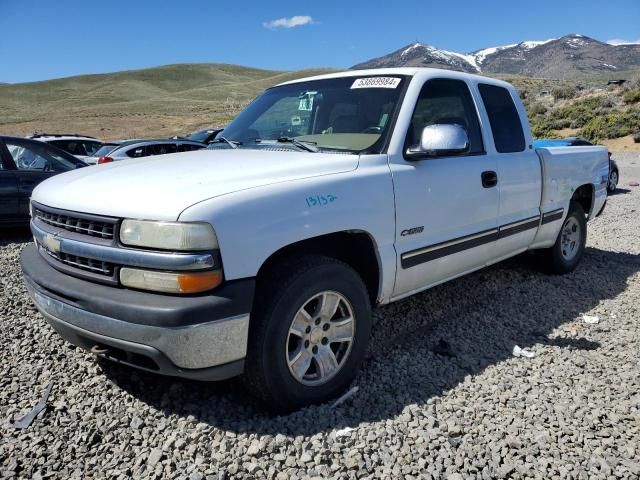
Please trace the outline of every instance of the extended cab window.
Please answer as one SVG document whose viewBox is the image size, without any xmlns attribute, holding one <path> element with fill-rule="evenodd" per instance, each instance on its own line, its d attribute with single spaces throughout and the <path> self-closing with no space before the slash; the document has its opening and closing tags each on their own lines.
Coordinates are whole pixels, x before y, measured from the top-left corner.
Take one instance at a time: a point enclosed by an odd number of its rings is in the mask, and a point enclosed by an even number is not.
<svg viewBox="0 0 640 480">
<path fill-rule="evenodd" d="M 413 114 L 410 127 L 407 136 L 406 147 L 415 146 L 419 142 L 423 129 L 427 126 L 437 124 L 456 124 L 462 126 L 466 131 L 469 138 L 470 148 L 468 154 L 477 154 L 484 153 L 480 127 L 476 110 L 469 90 L 465 82 L 459 80 L 443 79 L 434 79 L 426 82 L 421 91 Z"/>
<path fill-rule="evenodd" d="M 489 118 L 494 142 L 497 152 L 504 153 L 520 152 L 525 150 L 525 140 L 520 118 L 512 98 L 509 91 L 505 88 L 486 84 L 479 84 L 479 90 Z"/>
</svg>

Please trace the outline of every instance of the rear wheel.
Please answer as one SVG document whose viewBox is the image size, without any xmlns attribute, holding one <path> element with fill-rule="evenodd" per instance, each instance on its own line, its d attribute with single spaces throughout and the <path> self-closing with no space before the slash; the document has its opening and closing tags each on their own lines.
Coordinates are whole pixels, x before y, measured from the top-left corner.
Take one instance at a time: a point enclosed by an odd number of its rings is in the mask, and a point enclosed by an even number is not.
<svg viewBox="0 0 640 480">
<path fill-rule="evenodd" d="M 352 381 L 366 353 L 371 326 L 371 311 L 368 293 L 362 279 L 351 267 L 335 259 L 318 256 L 307 256 L 275 266 L 273 273 L 260 281 L 261 288 L 252 320 L 244 382 L 250 391 L 277 410 L 289 410 L 325 401 L 341 393 Z"/>
<path fill-rule="evenodd" d="M 586 242 L 587 232 L 587 228 L 585 214 L 581 205 L 574 201 L 570 201 L 569 211 L 564 221 L 554 245 L 550 248 L 541 251 L 542 257 L 545 263 L 546 269 L 552 273 L 561 274 L 568 273 L 574 270 L 582 258 Z"/>
<path fill-rule="evenodd" d="M 619 180 L 619 176 L 618 171 L 614 169 L 610 172 L 608 181 L 607 188 L 608 193 L 613 193 L 617 189 L 617 185 Z"/>
</svg>

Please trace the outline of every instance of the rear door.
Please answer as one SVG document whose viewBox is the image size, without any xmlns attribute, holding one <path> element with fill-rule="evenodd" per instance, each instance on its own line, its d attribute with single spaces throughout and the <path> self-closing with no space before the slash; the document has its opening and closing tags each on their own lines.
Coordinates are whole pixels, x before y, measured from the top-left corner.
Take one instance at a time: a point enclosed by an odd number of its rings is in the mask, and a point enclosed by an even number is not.
<svg viewBox="0 0 640 480">
<path fill-rule="evenodd" d="M 523 127 L 521 117 L 525 112 L 519 112 L 517 106 L 521 103 L 515 101 L 510 90 L 500 86 L 478 83 L 478 89 L 490 124 L 492 139 L 487 146 L 490 155 L 495 157 L 497 165 L 498 190 L 500 195 L 498 217 L 499 234 L 496 244 L 496 260 L 511 256 L 528 248 L 533 241 L 539 225 L 542 187 L 542 175 L 540 161 Z"/>
<path fill-rule="evenodd" d="M 10 223 L 19 219 L 19 202 L 17 178 L 15 174 L 15 166 L 10 158 L 9 154 L 3 143 L 0 139 L 0 223 Z"/>
</svg>

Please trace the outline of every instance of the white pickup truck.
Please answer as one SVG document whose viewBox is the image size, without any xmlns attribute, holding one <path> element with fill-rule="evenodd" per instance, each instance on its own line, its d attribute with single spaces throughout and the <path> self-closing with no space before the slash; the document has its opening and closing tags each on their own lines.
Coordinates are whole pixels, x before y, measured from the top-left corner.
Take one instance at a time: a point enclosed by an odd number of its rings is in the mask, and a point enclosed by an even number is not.
<svg viewBox="0 0 640 480">
<path fill-rule="evenodd" d="M 241 375 L 249 389 L 275 408 L 289 409 L 330 399 L 348 387 L 364 357 L 370 333 L 372 309 L 534 248 L 552 273 L 572 272 L 582 257 L 587 233 L 586 221 L 604 209 L 609 165 L 605 147 L 534 148 L 525 110 L 514 88 L 503 81 L 436 69 L 402 68 L 344 72 L 291 81 L 266 90 L 229 124 L 208 149 L 80 169 L 48 179 L 33 191 L 31 207 L 34 244 L 23 250 L 21 261 L 26 285 L 39 311 L 64 338 L 102 357 L 158 373 L 211 381 Z"/>
</svg>

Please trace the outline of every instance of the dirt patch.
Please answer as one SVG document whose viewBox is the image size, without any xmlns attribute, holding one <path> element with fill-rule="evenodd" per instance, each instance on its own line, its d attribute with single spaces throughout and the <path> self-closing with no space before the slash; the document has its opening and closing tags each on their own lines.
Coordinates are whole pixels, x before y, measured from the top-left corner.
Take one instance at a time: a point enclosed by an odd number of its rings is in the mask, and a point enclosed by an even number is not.
<svg viewBox="0 0 640 480">
<path fill-rule="evenodd" d="M 608 147 L 612 151 L 640 152 L 640 143 L 635 143 L 631 134 L 627 136 L 614 139 L 604 140 L 602 143 Z"/>
</svg>

